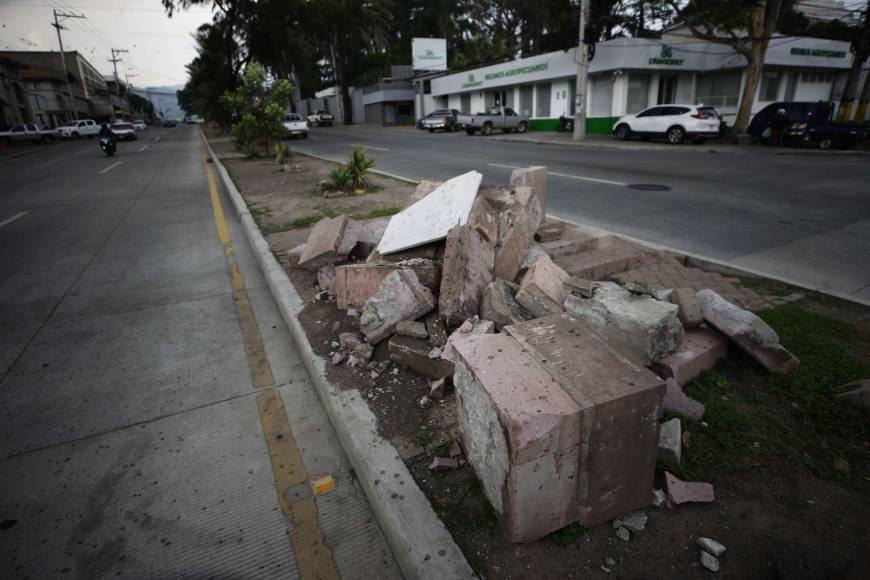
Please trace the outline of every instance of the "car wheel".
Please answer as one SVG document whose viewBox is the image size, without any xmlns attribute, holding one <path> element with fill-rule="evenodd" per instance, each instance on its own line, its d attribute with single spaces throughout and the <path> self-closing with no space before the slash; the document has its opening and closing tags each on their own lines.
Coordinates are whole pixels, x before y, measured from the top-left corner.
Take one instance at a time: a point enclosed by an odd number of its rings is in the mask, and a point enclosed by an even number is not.
<svg viewBox="0 0 870 580">
<path fill-rule="evenodd" d="M 467 127 L 465 130 L 467 134 L 467 135 L 472 136 L 475 134 L 476 130 L 474 127 Z"/>
<path fill-rule="evenodd" d="M 430 128 L 428 130 L 429 133 L 434 133 L 434 129 Z"/>
<path fill-rule="evenodd" d="M 81 138 L 80 134 L 77 132 L 72 132 L 70 137 L 77 140 Z"/>
<path fill-rule="evenodd" d="M 487 122 L 482 126 L 481 131 L 482 135 L 486 136 L 491 135 L 493 128 L 492 123 L 488 122 Z"/>
<path fill-rule="evenodd" d="M 516 128 L 516 132 L 519 133 L 525 133 L 528 129 L 528 123 L 525 121 L 521 121 Z"/>
<path fill-rule="evenodd" d="M 307 139 L 308 137 L 308 133 L 306 132 L 307 133 L 303 133 L 302 136 L 303 139 Z"/>
<path fill-rule="evenodd" d="M 616 128 L 615 133 L 617 139 L 622 141 L 627 140 L 631 136 L 631 132 L 630 127 L 626 124 L 621 124 Z"/>
<path fill-rule="evenodd" d="M 824 137 L 819 140 L 818 145 L 819 149 L 824 150 L 829 150 L 833 148 L 835 143 L 833 138 L 829 137 Z"/>
<path fill-rule="evenodd" d="M 684 141 L 685 137 L 685 131 L 682 127 L 678 126 L 674 126 L 669 128 L 666 134 L 667 142 L 673 145 L 679 145 Z"/>
<path fill-rule="evenodd" d="M 54 135 L 47 135 L 43 137 L 43 141 L 46 143 L 54 143 L 56 139 L 55 139 Z"/>
</svg>

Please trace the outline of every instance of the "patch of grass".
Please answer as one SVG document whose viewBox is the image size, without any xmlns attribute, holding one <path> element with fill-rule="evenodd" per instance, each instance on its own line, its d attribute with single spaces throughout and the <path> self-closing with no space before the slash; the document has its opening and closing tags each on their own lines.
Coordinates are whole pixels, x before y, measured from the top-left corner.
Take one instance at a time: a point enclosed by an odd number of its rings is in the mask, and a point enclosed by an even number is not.
<svg viewBox="0 0 870 580">
<path fill-rule="evenodd" d="M 386 207 L 382 208 L 378 208 L 362 213 L 355 213 L 350 216 L 352 219 L 361 220 L 365 220 L 391 216 L 400 212 L 402 208 L 396 207 Z"/>
<path fill-rule="evenodd" d="M 860 330 L 841 321 L 790 304 L 758 313 L 779 334 L 782 344 L 800 359 L 800 366 L 790 374 L 770 374 L 745 355 L 735 354 L 712 370 L 705 373 L 686 387 L 687 394 L 706 405 L 703 423 L 685 421 L 683 431 L 688 434 L 685 470 L 698 476 L 752 466 L 774 456 L 802 464 L 819 477 L 835 477 L 834 458 L 846 458 L 850 464 L 870 465 L 870 421 L 867 414 L 835 398 L 840 386 L 848 382 L 870 376 L 870 364 L 857 355 L 862 344 L 870 341 Z"/>
<path fill-rule="evenodd" d="M 294 229 L 302 229 L 311 227 L 319 221 L 325 218 L 332 218 L 341 214 L 337 210 L 327 207 L 318 208 L 316 213 L 298 218 L 292 221 L 276 224 L 265 223 L 264 218 L 272 214 L 268 208 L 252 208 L 250 213 L 259 227 L 264 234 L 277 233 Z M 365 212 L 351 214 L 349 217 L 356 220 L 365 220 L 394 215 L 402 209 L 397 207 L 378 208 Z"/>
<path fill-rule="evenodd" d="M 432 439 L 432 433 L 426 426 L 422 427 L 415 433 L 414 438 L 415 444 L 419 447 L 424 448 Z"/>
<path fill-rule="evenodd" d="M 270 216 L 272 212 L 270 208 L 266 207 L 255 206 L 251 206 L 249 209 L 250 213 L 254 220 L 257 225 L 262 229 L 264 220 Z"/>
<path fill-rule="evenodd" d="M 551 539 L 559 546 L 566 546 L 572 544 L 586 533 L 586 529 L 582 526 L 576 523 L 567 526 L 550 534 Z"/>
</svg>

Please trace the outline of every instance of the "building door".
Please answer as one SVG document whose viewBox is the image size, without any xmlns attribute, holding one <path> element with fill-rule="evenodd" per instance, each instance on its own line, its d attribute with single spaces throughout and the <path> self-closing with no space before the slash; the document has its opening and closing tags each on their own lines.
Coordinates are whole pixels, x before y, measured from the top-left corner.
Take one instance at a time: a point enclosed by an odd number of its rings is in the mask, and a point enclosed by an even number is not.
<svg viewBox="0 0 870 580">
<path fill-rule="evenodd" d="M 659 78 L 658 95 L 657 104 L 673 104 L 675 98 L 677 85 L 678 75 L 667 74 L 669 75 L 661 74 Z"/>
</svg>

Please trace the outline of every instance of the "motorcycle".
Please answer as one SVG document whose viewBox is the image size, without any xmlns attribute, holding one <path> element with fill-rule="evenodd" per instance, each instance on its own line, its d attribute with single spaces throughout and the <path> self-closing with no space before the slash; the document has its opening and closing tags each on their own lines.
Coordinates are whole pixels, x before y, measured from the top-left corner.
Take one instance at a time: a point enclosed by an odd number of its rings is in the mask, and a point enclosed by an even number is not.
<svg viewBox="0 0 870 580">
<path fill-rule="evenodd" d="M 562 114 L 559 118 L 558 124 L 556 128 L 557 132 L 573 132 L 574 118 L 563 115 Z"/>
<path fill-rule="evenodd" d="M 107 137 L 100 137 L 99 141 L 101 149 L 107 157 L 111 157 L 115 154 L 116 150 L 116 146 L 114 140 Z"/>
</svg>

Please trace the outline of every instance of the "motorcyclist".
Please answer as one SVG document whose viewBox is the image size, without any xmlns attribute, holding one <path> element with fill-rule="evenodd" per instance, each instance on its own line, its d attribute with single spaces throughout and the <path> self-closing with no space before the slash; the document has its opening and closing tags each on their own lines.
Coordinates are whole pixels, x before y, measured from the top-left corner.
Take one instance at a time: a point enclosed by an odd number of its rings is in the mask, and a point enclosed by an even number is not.
<svg viewBox="0 0 870 580">
<path fill-rule="evenodd" d="M 98 138 L 101 139 L 105 138 L 110 140 L 111 144 L 114 145 L 116 144 L 116 139 L 114 134 L 108 126 L 107 124 L 103 123 L 98 134 Z"/>
</svg>

